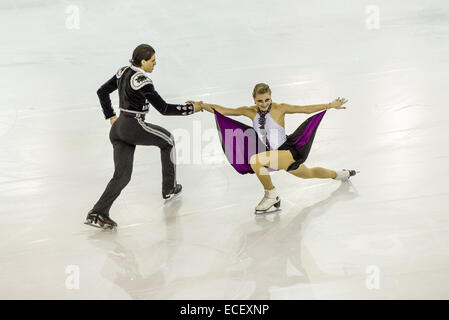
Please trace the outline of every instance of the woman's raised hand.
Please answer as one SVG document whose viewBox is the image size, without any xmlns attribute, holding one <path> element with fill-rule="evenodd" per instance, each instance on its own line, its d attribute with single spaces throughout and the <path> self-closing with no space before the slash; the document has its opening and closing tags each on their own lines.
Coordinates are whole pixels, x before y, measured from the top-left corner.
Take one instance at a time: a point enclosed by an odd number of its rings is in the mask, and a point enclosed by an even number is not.
<svg viewBox="0 0 449 320">
<path fill-rule="evenodd" d="M 349 101 L 347 99 L 338 97 L 338 98 L 328 104 L 329 108 L 342 109 L 346 109 L 346 107 L 342 107 L 342 105 Z"/>
</svg>

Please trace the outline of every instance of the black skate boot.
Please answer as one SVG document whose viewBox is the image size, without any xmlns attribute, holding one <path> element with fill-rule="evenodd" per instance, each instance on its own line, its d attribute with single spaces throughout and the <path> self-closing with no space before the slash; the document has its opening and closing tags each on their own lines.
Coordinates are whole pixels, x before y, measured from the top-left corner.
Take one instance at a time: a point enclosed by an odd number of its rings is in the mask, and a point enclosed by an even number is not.
<svg viewBox="0 0 449 320">
<path fill-rule="evenodd" d="M 104 214 L 93 211 L 95 210 L 90 210 L 87 216 L 85 224 L 93 226 L 98 228 L 109 229 L 113 229 L 117 227 L 117 223 L 110 218 L 109 215 Z"/>
<path fill-rule="evenodd" d="M 162 194 L 163 199 L 167 201 L 172 199 L 176 197 L 180 194 L 182 190 L 182 186 L 181 184 L 177 184 L 175 188 L 170 192 L 167 194 Z"/>
</svg>

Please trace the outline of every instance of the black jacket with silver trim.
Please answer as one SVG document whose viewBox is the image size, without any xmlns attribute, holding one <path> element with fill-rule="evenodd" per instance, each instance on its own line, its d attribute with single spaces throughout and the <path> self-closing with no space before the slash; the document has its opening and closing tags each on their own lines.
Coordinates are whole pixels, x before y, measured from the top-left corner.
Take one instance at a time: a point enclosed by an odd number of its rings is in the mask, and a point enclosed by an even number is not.
<svg viewBox="0 0 449 320">
<path fill-rule="evenodd" d="M 170 104 L 166 103 L 162 97 L 156 91 L 152 82 L 147 73 L 141 69 L 131 65 L 119 69 L 116 74 L 98 89 L 97 92 L 105 118 L 108 119 L 116 115 L 111 104 L 110 93 L 118 89 L 119 93 L 119 104 L 120 110 L 135 113 L 143 114 L 148 112 L 150 102 L 162 115 L 191 115 L 194 111 L 193 105 L 189 104 L 184 105 Z"/>
</svg>

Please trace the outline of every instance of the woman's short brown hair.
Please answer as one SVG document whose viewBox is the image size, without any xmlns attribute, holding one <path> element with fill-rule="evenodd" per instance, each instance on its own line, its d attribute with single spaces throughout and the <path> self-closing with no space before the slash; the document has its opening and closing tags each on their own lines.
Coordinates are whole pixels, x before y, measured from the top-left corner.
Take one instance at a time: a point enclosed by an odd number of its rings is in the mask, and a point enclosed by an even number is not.
<svg viewBox="0 0 449 320">
<path fill-rule="evenodd" d="M 257 97 L 256 96 L 256 95 L 261 94 L 270 93 L 271 95 L 271 90 L 269 86 L 267 84 L 263 83 L 259 83 L 254 87 L 253 94 L 253 98 Z"/>
</svg>

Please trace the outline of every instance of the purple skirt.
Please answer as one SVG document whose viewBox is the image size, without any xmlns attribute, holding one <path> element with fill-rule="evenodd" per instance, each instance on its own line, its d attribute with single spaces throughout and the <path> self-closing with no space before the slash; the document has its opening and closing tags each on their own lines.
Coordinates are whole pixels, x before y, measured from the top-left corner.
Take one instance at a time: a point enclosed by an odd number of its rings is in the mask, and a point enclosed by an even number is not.
<svg viewBox="0 0 449 320">
<path fill-rule="evenodd" d="M 223 115 L 215 110 L 215 117 L 220 139 L 224 153 L 232 166 L 241 174 L 254 173 L 250 165 L 249 160 L 252 155 L 267 151 L 265 144 L 259 138 L 255 130 L 251 127 Z M 294 158 L 295 162 L 290 165 L 287 171 L 296 170 L 307 158 L 309 153 L 318 127 L 326 111 L 323 111 L 308 118 L 291 134 L 287 136 L 287 140 L 277 150 L 289 150 Z"/>
</svg>

